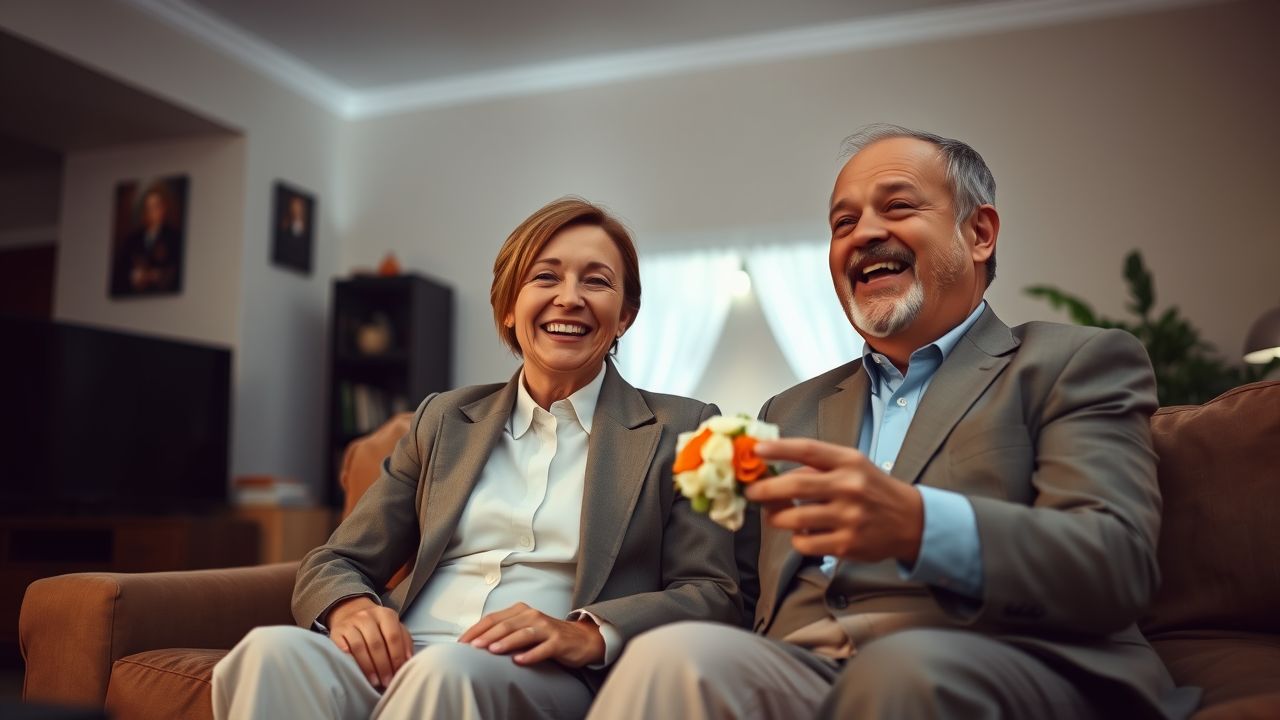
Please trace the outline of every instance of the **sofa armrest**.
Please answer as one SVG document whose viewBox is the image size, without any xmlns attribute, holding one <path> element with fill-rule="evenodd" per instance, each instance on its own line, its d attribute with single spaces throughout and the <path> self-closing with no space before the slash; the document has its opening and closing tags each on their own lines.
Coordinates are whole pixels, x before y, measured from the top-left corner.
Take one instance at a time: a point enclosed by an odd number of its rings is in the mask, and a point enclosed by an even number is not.
<svg viewBox="0 0 1280 720">
<path fill-rule="evenodd" d="M 262 566 L 206 570 L 142 573 L 76 573 L 33 581 L 24 595 L 19 620 L 19 641 L 26 664 L 23 699 L 103 706 L 113 661 L 146 650 L 180 647 L 229 649 L 250 630 L 259 625 L 292 624 L 290 599 L 299 562 L 289 562 Z"/>
</svg>

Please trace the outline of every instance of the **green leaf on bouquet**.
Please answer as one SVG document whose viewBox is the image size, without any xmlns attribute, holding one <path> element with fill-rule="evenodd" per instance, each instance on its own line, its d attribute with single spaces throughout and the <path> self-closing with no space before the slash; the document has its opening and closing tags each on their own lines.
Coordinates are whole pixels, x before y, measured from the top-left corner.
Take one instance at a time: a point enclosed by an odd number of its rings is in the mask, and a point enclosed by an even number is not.
<svg viewBox="0 0 1280 720">
<path fill-rule="evenodd" d="M 705 513 L 709 512 L 711 502 L 710 499 L 703 495 L 699 495 L 691 499 L 691 505 L 696 512 Z"/>
</svg>

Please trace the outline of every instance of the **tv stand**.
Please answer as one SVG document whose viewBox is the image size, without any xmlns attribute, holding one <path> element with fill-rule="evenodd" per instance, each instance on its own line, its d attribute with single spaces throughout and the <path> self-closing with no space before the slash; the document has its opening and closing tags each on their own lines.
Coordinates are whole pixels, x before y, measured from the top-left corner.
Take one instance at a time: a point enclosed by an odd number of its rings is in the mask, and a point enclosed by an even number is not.
<svg viewBox="0 0 1280 720">
<path fill-rule="evenodd" d="M 0 517 L 0 644 L 16 645 L 19 609 L 27 586 L 36 579 L 67 573 L 95 571 L 116 572 L 142 572 L 256 565 L 259 561 L 259 525 L 252 520 L 227 513 L 204 515 L 180 515 L 160 516 L 114 515 L 74 517 L 60 516 L 20 516 Z"/>
</svg>

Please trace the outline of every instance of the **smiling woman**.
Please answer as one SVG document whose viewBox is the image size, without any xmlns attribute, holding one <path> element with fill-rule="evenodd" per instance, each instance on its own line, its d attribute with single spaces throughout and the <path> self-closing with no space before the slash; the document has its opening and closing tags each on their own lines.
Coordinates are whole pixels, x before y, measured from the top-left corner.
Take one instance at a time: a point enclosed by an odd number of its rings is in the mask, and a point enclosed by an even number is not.
<svg viewBox="0 0 1280 720">
<path fill-rule="evenodd" d="M 637 254 L 626 228 L 598 208 L 579 199 L 567 198 L 551 203 L 534 214 L 511 233 L 495 261 L 491 298 L 496 323 L 506 344 L 525 360 L 524 375 L 533 398 L 545 409 L 553 399 L 565 397 L 588 383 L 597 374 L 607 352 L 614 347 L 639 312 L 641 291 Z"/>
<path fill-rule="evenodd" d="M 463 388 L 426 397 L 374 484 L 327 543 L 304 559 L 294 591 L 293 612 L 300 627 L 260 628 L 251 633 L 215 668 L 213 694 L 216 717 L 582 717 L 614 659 L 631 637 L 661 624 L 692 619 L 742 622 L 731 535 L 694 511 L 674 491 L 671 469 L 677 437 L 719 411 L 697 400 L 639 390 L 624 381 L 607 357 L 641 307 L 637 255 L 627 230 L 603 210 L 581 199 L 564 198 L 539 209 L 509 235 L 495 260 L 491 299 L 499 336 L 525 363 L 507 383 Z M 391 591 L 385 585 L 406 559 L 412 559 L 410 575 Z"/>
</svg>

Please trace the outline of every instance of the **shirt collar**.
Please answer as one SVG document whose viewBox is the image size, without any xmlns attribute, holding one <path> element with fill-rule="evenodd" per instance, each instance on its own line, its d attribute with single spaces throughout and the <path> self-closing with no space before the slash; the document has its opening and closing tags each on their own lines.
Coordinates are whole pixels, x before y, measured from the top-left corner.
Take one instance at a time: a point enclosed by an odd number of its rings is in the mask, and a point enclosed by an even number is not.
<svg viewBox="0 0 1280 720">
<path fill-rule="evenodd" d="M 952 352 L 961 339 L 976 322 L 988 304 L 983 300 L 963 321 L 936 340 L 929 344 L 914 351 L 909 358 L 909 369 L 911 362 L 929 352 L 931 348 L 936 348 L 937 358 L 935 368 Z M 880 364 L 874 361 L 877 354 L 868 342 L 864 341 L 862 357 L 863 367 L 868 374 L 874 389 L 877 385 L 880 379 L 878 375 Z"/>
<path fill-rule="evenodd" d="M 568 404 L 585 432 L 590 435 L 592 428 L 592 421 L 605 375 L 605 364 L 592 381 L 563 400 L 556 402 Z M 508 428 L 514 439 L 520 439 L 530 428 L 536 410 L 542 410 L 529 394 L 524 381 L 524 373 L 522 368 L 518 381 L 516 402 L 510 419 Z"/>
</svg>

